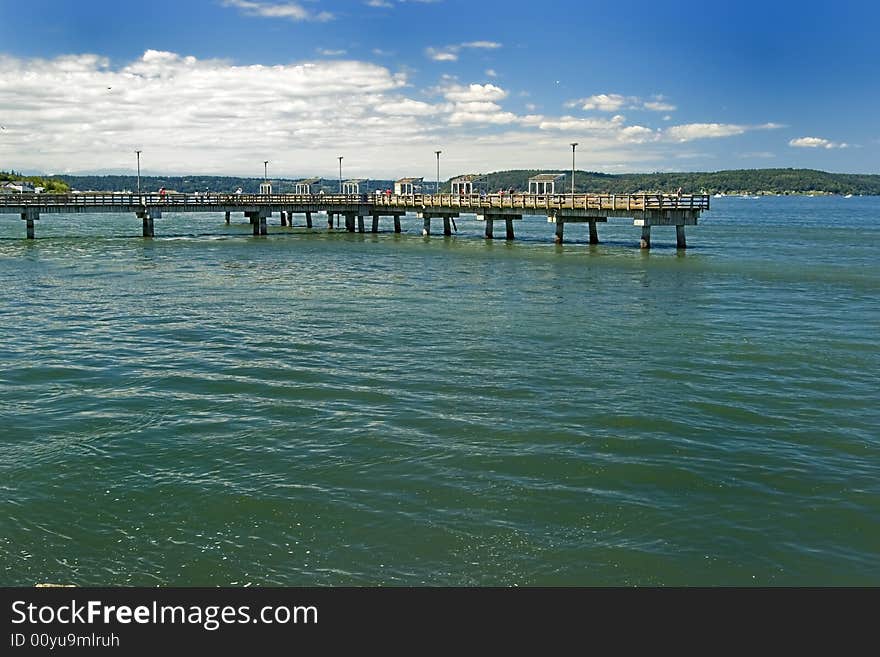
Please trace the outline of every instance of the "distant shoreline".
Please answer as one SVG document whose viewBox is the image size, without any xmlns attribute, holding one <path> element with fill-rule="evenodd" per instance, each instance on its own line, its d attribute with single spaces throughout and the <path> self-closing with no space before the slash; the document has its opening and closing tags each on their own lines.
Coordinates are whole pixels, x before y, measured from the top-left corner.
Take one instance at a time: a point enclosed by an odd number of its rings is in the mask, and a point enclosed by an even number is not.
<svg viewBox="0 0 880 657">
<path fill-rule="evenodd" d="M 584 171 L 575 171 L 576 192 L 620 194 L 674 192 L 680 187 L 686 193 L 723 194 L 727 196 L 832 196 L 880 196 L 880 174 L 841 174 L 809 169 L 745 169 L 710 172 L 668 172 L 613 174 Z M 141 175 L 140 189 L 154 191 L 161 188 L 186 193 L 210 191 L 231 193 L 239 189 L 244 193 L 258 193 L 262 177 L 248 177 L 201 175 L 169 176 Z M 86 191 L 132 191 L 138 188 L 137 175 L 85 175 L 25 176 L 0 171 L 0 185 L 5 180 L 57 181 L 75 190 Z M 478 174 L 483 181 L 482 188 L 488 192 L 506 191 L 523 192 L 528 190 L 530 177 L 543 173 L 559 174 L 554 193 L 570 193 L 571 171 L 547 169 L 518 169 Z M 276 177 L 271 179 L 273 193 L 294 193 L 296 182 L 308 176 L 296 177 Z M 360 193 L 366 193 L 393 188 L 394 179 L 360 179 Z M 340 181 L 338 177 L 316 177 L 315 192 L 335 193 L 339 191 Z M 437 186 L 436 181 L 425 177 L 420 183 L 422 193 L 433 193 Z M 440 183 L 440 192 L 451 192 L 449 179 Z M 475 172 L 460 172 L 456 175 Z"/>
</svg>

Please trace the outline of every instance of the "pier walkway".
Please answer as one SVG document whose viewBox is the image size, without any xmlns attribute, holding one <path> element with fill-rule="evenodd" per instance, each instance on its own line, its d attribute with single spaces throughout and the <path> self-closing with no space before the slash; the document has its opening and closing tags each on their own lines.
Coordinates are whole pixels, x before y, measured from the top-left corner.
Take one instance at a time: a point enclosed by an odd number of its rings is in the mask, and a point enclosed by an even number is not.
<svg viewBox="0 0 880 657">
<path fill-rule="evenodd" d="M 0 194 L 0 214 L 18 214 L 26 224 L 26 237 L 33 240 L 35 234 L 35 223 L 44 214 L 132 213 L 141 219 L 143 237 L 155 236 L 155 221 L 166 213 L 189 212 L 222 212 L 228 225 L 232 212 L 241 212 L 249 219 L 255 236 L 267 235 L 267 219 L 277 213 L 282 226 L 292 225 L 293 214 L 305 215 L 306 225 L 311 229 L 313 214 L 326 213 L 328 228 L 333 229 L 334 218 L 344 218 L 345 230 L 365 232 L 365 218 L 370 217 L 372 232 L 377 232 L 381 217 L 392 218 L 395 232 L 401 232 L 400 218 L 412 212 L 422 221 L 422 234 L 430 235 L 432 219 L 443 220 L 443 235 L 451 235 L 455 219 L 462 214 L 475 214 L 478 220 L 485 222 L 485 238 L 493 239 L 494 223 L 504 221 L 506 239 L 514 239 L 514 222 L 526 216 L 544 216 L 555 225 L 555 241 L 562 243 L 565 223 L 588 223 L 590 243 L 598 243 L 597 223 L 605 222 L 611 217 L 632 218 L 634 225 L 641 227 L 640 247 L 650 248 L 652 226 L 675 226 L 677 247 L 686 248 L 685 226 L 696 225 L 701 212 L 709 210 L 709 195 L 623 194 L 514 194 L 464 195 L 442 194 L 387 195 L 369 194 L 341 195 L 251 194 L 79 193 L 75 194 Z"/>
</svg>

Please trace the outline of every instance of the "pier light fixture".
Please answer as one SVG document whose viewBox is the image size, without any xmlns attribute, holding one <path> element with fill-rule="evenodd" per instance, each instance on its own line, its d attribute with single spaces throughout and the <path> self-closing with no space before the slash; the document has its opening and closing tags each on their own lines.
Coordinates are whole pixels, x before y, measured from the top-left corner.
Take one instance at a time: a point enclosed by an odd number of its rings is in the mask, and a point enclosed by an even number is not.
<svg viewBox="0 0 880 657">
<path fill-rule="evenodd" d="M 264 182 L 268 182 L 267 169 L 268 161 L 264 161 Z"/>
<path fill-rule="evenodd" d="M 342 166 L 343 156 L 338 156 L 339 166 L 339 193 L 342 194 Z"/>
<path fill-rule="evenodd" d="M 579 143 L 571 143 L 572 151 L 572 169 L 571 186 L 571 190 L 572 196 L 574 196 L 575 190 L 575 150 Z"/>
<path fill-rule="evenodd" d="M 139 196 L 141 191 L 140 174 L 140 158 L 141 150 L 137 150 L 135 151 L 137 158 L 137 190 Z"/>
<path fill-rule="evenodd" d="M 440 180 L 440 156 L 442 152 L 441 150 L 435 151 L 437 162 L 437 180 L 436 193 L 439 194 Z"/>
</svg>

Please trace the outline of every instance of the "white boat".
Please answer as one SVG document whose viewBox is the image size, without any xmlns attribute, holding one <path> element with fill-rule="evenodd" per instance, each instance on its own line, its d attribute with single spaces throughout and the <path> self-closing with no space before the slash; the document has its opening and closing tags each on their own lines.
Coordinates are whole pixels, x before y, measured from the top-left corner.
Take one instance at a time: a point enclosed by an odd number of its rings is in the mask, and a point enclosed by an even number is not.
<svg viewBox="0 0 880 657">
<path fill-rule="evenodd" d="M 853 196 L 853 194 L 848 194 L 843 197 L 845 198 L 852 198 Z"/>
</svg>

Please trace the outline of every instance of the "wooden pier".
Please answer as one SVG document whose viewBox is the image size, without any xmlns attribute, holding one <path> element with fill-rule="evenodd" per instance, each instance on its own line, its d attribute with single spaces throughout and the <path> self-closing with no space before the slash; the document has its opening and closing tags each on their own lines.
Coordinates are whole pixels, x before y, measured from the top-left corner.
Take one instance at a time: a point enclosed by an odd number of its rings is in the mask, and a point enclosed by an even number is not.
<svg viewBox="0 0 880 657">
<path fill-rule="evenodd" d="M 542 216 L 555 225 L 555 241 L 563 242 L 565 223 L 588 223 L 590 244 L 598 243 L 598 225 L 613 217 L 631 218 L 635 226 L 641 227 L 640 248 L 650 248 L 652 226 L 675 226 L 677 248 L 686 248 L 685 226 L 696 225 L 701 212 L 709 210 L 709 195 L 643 194 L 467 194 L 411 194 L 407 195 L 343 194 L 167 194 L 85 193 L 81 194 L 0 194 L 0 214 L 19 214 L 26 225 L 27 239 L 35 238 L 35 223 L 44 214 L 112 213 L 131 213 L 141 220 L 143 237 L 155 236 L 155 221 L 166 213 L 189 212 L 222 212 L 228 225 L 232 212 L 241 212 L 249 219 L 255 236 L 267 235 L 267 218 L 279 214 L 281 226 L 293 225 L 293 215 L 304 215 L 310 229 L 314 213 L 327 213 L 327 229 L 333 229 L 333 219 L 343 217 L 345 230 L 365 232 L 365 217 L 371 217 L 371 232 L 378 232 L 380 218 L 392 218 L 395 233 L 401 232 L 401 217 L 413 212 L 422 222 L 422 234 L 431 235 L 431 220 L 443 220 L 443 235 L 451 235 L 455 220 L 462 214 L 475 214 L 478 220 L 485 222 L 485 238 L 493 239 L 495 222 L 504 222 L 506 240 L 515 239 L 514 222 L 529 216 Z"/>
</svg>

